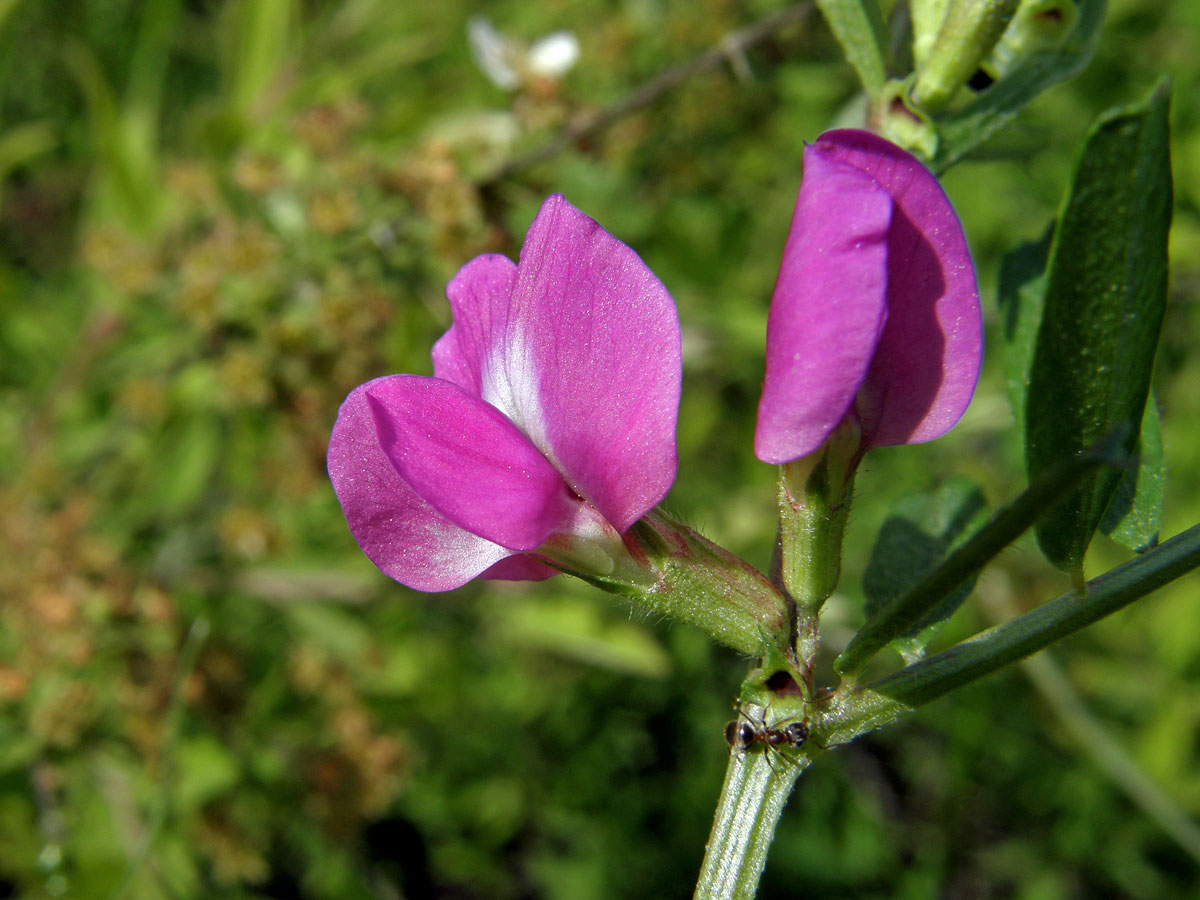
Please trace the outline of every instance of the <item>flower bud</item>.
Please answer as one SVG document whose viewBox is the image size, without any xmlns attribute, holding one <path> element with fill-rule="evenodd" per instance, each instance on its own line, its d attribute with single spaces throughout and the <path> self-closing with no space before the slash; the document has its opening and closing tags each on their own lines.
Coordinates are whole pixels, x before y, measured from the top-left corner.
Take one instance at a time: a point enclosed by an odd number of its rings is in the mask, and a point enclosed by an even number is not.
<svg viewBox="0 0 1200 900">
<path fill-rule="evenodd" d="M 912 98 L 926 110 L 936 110 L 946 105 L 979 68 L 982 62 L 989 56 L 1011 21 L 1018 5 L 1018 0 L 960 0 L 951 4 L 926 59 L 919 65 Z"/>
<path fill-rule="evenodd" d="M 1022 0 L 1009 26 L 981 68 L 993 79 L 999 80 L 1030 56 L 1036 53 L 1051 51 L 1061 47 L 1072 31 L 1078 18 L 1078 8 L 1073 0 Z"/>
</svg>

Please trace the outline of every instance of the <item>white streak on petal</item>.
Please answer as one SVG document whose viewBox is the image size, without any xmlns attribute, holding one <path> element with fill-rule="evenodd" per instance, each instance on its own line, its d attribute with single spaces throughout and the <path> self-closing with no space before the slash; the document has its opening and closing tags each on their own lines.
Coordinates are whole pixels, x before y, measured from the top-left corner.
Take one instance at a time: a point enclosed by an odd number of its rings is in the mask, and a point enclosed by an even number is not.
<svg viewBox="0 0 1200 900">
<path fill-rule="evenodd" d="M 492 345 L 490 355 L 481 374 L 481 398 L 503 412 L 558 468 L 557 462 L 550 454 L 540 396 L 538 375 L 530 345 L 518 328 L 510 321 L 505 342 Z"/>
</svg>

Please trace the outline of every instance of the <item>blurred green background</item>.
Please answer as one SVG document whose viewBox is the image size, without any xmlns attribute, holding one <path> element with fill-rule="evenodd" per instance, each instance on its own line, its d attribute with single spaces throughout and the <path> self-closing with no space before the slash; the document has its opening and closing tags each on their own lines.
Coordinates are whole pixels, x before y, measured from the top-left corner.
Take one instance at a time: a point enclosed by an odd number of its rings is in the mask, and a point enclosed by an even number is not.
<svg viewBox="0 0 1200 900">
<path fill-rule="evenodd" d="M 765 567 L 774 531 L 773 472 L 751 456 L 766 310 L 800 175 L 801 152 L 855 97 L 855 78 L 815 13 L 658 94 L 649 106 L 496 180 L 497 168 L 782 7 L 768 0 L 564 0 L 426 4 L 409 0 L 1 0 L 0 14 L 0 896 L 106 898 L 626 898 L 691 896 L 725 762 L 722 728 L 748 661 L 564 577 L 535 585 L 478 583 L 446 595 L 420 595 L 382 577 L 353 544 L 323 470 L 325 445 L 339 402 L 354 385 L 387 372 L 430 373 L 429 347 L 449 322 L 443 286 L 462 263 L 484 250 L 514 254 L 540 200 L 558 190 L 643 255 L 677 300 L 686 335 L 679 477 L 666 505 L 718 541 Z M 1053 651 L 1071 683 L 1068 700 L 1048 703 L 1019 668 L 955 694 L 886 731 L 827 755 L 800 781 L 770 857 L 761 896 L 851 898 L 1185 898 L 1200 895 L 1200 846 L 1163 829 L 1095 761 L 1097 742 L 1066 727 L 1062 707 L 1078 701 L 1184 819 L 1200 817 L 1200 591 L 1193 575 Z M 1200 310 L 1200 2 L 1114 1 L 1097 57 L 1082 77 L 1046 94 L 980 156 L 946 174 L 978 262 L 990 328 L 999 255 L 1050 222 L 1086 126 L 1104 107 L 1142 98 L 1162 72 L 1173 76 L 1176 180 L 1172 297 L 1156 379 L 1170 474 L 1164 536 L 1200 520 Z M 873 452 L 859 477 L 842 587 L 824 624 L 834 651 L 860 619 L 862 574 L 875 532 L 897 498 L 962 475 L 978 480 L 994 504 L 1022 488 L 1020 447 L 993 354 L 971 411 L 951 436 L 928 445 Z M 561 78 L 524 72 L 515 90 L 494 86 L 472 59 L 466 22 L 482 11 L 502 33 L 528 43 L 563 28 L 579 37 L 580 61 Z M 945 637 L 955 639 L 1068 588 L 1025 540 L 989 570 Z M 1089 563 L 1096 573 L 1128 556 L 1100 538 Z"/>
</svg>

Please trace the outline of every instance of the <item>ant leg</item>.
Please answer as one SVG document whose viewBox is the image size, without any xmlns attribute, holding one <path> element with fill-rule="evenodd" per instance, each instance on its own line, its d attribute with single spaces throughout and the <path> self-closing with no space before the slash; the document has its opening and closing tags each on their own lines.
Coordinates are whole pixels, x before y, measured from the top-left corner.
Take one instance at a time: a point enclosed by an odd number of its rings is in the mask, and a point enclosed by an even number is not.
<svg viewBox="0 0 1200 900">
<path fill-rule="evenodd" d="M 769 745 L 764 744 L 764 755 L 773 774 L 776 772 L 771 754 L 779 752 Z"/>
</svg>

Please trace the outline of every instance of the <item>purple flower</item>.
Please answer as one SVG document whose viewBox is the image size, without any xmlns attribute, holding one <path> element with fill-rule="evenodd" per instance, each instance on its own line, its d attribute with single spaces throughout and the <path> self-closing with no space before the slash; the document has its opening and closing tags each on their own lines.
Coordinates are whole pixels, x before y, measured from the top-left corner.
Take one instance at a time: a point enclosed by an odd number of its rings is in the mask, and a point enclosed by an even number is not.
<svg viewBox="0 0 1200 900">
<path fill-rule="evenodd" d="M 426 592 L 452 589 L 476 577 L 542 579 L 556 573 L 540 559 L 603 575 L 627 555 L 621 535 L 666 495 L 676 472 L 675 430 L 681 379 L 679 323 L 672 298 L 636 254 L 557 194 L 547 199 L 531 225 L 517 265 L 501 255 L 481 255 L 464 266 L 446 288 L 455 321 L 433 348 L 434 377 L 396 375 L 376 379 L 353 390 L 342 405 L 330 442 L 327 467 L 353 535 L 368 556 L 386 575 Z"/>
<path fill-rule="evenodd" d="M 783 464 L 815 452 L 841 423 L 848 420 L 861 430 L 860 454 L 873 447 L 928 441 L 945 433 L 960 419 L 975 389 L 982 355 L 982 327 L 975 274 L 961 226 L 937 180 L 915 157 L 868 131 L 829 131 L 804 150 L 804 174 L 769 313 L 764 387 L 759 407 L 755 443 L 756 456 L 766 463 Z"/>
</svg>

